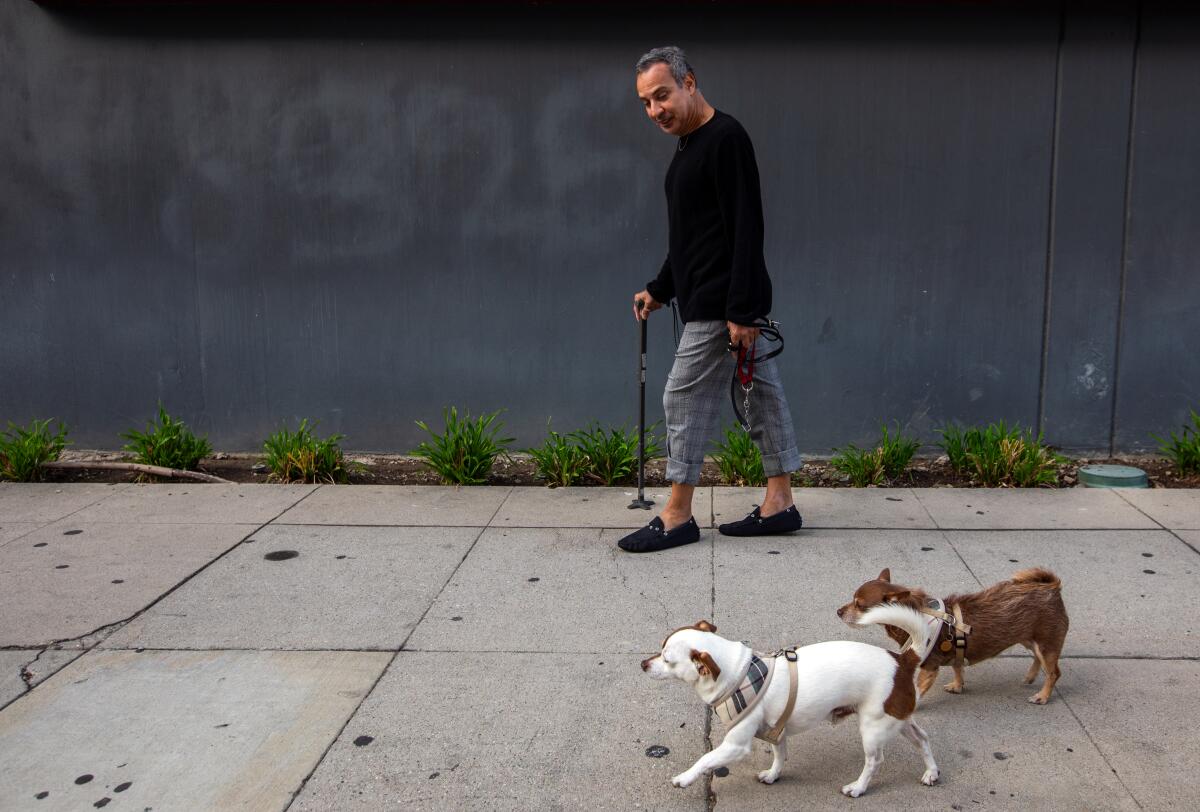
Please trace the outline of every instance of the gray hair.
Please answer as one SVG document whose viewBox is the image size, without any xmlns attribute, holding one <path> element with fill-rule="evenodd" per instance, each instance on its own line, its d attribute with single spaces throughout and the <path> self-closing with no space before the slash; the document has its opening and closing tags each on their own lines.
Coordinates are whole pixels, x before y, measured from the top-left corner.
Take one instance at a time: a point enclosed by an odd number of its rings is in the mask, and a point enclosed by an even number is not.
<svg viewBox="0 0 1200 812">
<path fill-rule="evenodd" d="M 655 64 L 664 64 L 668 66 L 678 86 L 682 87 L 685 77 L 690 73 L 695 81 L 695 72 L 689 63 L 683 50 L 676 46 L 665 46 L 650 50 L 637 61 L 635 68 L 636 74 L 640 75 L 646 71 Z"/>
</svg>

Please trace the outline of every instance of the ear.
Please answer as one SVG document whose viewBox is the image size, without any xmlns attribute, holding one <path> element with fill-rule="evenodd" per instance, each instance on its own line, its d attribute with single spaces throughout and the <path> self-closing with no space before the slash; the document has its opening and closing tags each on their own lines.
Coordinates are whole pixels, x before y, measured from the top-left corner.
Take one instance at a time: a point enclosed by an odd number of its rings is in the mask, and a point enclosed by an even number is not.
<svg viewBox="0 0 1200 812">
<path fill-rule="evenodd" d="M 705 632 L 715 633 L 718 629 L 707 620 L 699 620 L 695 625 L 695 629 Z"/>
<path fill-rule="evenodd" d="M 890 568 L 884 568 L 880 573 L 877 580 L 879 580 L 890 583 L 891 581 Z"/>
<path fill-rule="evenodd" d="M 719 677 L 721 671 L 708 652 L 695 650 L 694 649 L 689 653 L 692 660 L 696 665 L 701 676 L 709 677 L 715 680 Z"/>
</svg>

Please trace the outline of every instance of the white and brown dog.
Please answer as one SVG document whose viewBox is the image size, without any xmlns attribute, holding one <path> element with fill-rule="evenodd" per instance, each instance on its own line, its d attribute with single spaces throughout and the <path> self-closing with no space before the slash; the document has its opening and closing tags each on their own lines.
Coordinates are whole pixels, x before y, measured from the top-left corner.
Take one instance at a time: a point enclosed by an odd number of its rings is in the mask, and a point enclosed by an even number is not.
<svg viewBox="0 0 1200 812">
<path fill-rule="evenodd" d="M 857 712 L 866 762 L 857 780 L 841 788 L 850 798 L 863 795 L 882 761 L 883 746 L 899 732 L 920 751 L 926 768 L 920 782 L 932 786 L 940 777 L 926 734 L 912 718 L 917 702 L 915 675 L 928 641 L 926 618 L 908 606 L 885 604 L 862 613 L 856 625 L 885 624 L 901 628 L 911 636 L 914 645 L 897 654 L 865 643 L 846 641 L 822 642 L 766 656 L 757 655 L 746 645 L 717 636 L 715 626 L 705 621 L 673 631 L 663 642 L 660 654 L 642 661 L 642 669 L 655 679 L 675 678 L 693 684 L 699 696 L 729 725 L 722 743 L 671 780 L 675 787 L 687 787 L 703 774 L 737 761 L 749 755 L 754 737 L 770 742 L 774 759 L 770 768 L 759 773 L 757 778 L 768 785 L 778 780 L 786 755 L 786 734 L 802 732 L 825 720 L 835 722 Z"/>
</svg>

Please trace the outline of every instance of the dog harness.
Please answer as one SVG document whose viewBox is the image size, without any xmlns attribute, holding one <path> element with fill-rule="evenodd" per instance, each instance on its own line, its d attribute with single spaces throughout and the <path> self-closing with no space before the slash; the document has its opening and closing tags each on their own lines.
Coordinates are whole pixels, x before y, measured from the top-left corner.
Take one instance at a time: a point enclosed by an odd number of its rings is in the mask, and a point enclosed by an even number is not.
<svg viewBox="0 0 1200 812">
<path fill-rule="evenodd" d="M 770 729 L 756 733 L 755 737 L 773 744 L 777 744 L 793 711 L 798 690 L 798 671 L 795 647 L 762 655 L 752 652 L 746 671 L 731 691 L 714 701 L 711 706 L 718 717 L 730 728 L 739 722 L 765 695 L 774 675 L 776 658 L 785 657 L 789 667 L 789 694 L 786 707 L 777 723 Z"/>
<path fill-rule="evenodd" d="M 934 645 L 938 644 L 939 649 L 944 653 L 955 652 L 955 665 L 961 667 L 964 661 L 967 644 L 967 639 L 972 627 L 964 622 L 960 606 L 956 604 L 952 607 L 952 613 L 946 611 L 943 601 L 931 597 L 921 612 L 931 618 L 928 622 L 930 629 L 925 650 L 921 662 L 925 661 L 931 655 Z M 938 643 L 941 636 L 941 627 L 944 623 L 949 632 L 949 638 Z M 909 642 L 901 651 L 907 650 L 911 645 L 911 637 Z"/>
</svg>

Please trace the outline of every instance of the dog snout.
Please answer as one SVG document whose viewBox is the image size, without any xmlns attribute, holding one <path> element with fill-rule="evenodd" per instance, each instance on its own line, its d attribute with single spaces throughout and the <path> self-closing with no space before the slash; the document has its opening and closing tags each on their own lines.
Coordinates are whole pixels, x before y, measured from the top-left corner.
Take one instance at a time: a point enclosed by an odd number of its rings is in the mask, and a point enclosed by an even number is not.
<svg viewBox="0 0 1200 812">
<path fill-rule="evenodd" d="M 843 618 L 846 607 L 842 606 L 837 609 L 836 613 L 839 618 Z"/>
<path fill-rule="evenodd" d="M 651 663 L 654 658 L 653 657 L 641 660 L 641 668 L 644 672 L 649 670 Z"/>
</svg>

